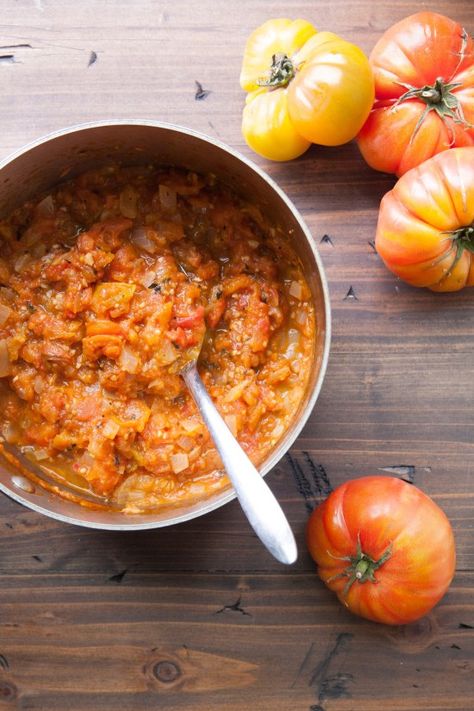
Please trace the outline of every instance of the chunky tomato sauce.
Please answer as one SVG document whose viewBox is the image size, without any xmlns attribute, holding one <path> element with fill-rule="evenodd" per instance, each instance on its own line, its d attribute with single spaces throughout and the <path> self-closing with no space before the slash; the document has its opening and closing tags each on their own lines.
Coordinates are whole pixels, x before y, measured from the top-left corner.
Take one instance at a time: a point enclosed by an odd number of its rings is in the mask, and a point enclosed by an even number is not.
<svg viewBox="0 0 474 711">
<path fill-rule="evenodd" d="M 303 397 L 315 340 L 315 314 L 301 267 L 285 235 L 265 222 L 257 207 L 244 203 L 213 179 L 182 171 L 150 167 L 108 167 L 84 174 L 39 200 L 28 202 L 0 223 L 0 422 L 2 437 L 50 475 L 67 481 L 75 490 L 92 492 L 131 513 L 199 499 L 228 484 L 210 437 L 179 373 L 182 366 L 202 348 L 198 367 L 207 388 L 231 430 L 255 464 L 261 462 L 283 434 Z"/>
</svg>

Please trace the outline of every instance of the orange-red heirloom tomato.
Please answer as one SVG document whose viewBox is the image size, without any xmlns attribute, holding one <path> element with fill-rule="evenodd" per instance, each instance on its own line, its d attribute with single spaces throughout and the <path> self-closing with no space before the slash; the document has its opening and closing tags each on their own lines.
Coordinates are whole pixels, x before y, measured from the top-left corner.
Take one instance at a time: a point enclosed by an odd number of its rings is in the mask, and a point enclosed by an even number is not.
<svg viewBox="0 0 474 711">
<path fill-rule="evenodd" d="M 347 482 L 336 489 L 311 515 L 307 529 L 307 543 L 310 554 L 317 563 L 319 575 L 329 588 L 335 592 L 342 603 L 354 613 L 371 620 L 393 625 L 409 623 L 425 615 L 443 597 L 453 577 L 455 568 L 455 544 L 451 526 L 445 514 L 429 497 L 414 486 L 394 477 L 370 476 Z"/>
<path fill-rule="evenodd" d="M 374 106 L 358 137 L 359 148 L 368 164 L 377 170 L 400 175 L 438 153 L 452 147 L 474 145 L 474 42 L 461 25 L 443 15 L 426 11 L 408 17 L 389 28 L 376 44 L 370 56 L 370 62 L 374 73 L 376 98 Z"/>
<path fill-rule="evenodd" d="M 400 178 L 393 189 L 383 197 L 380 208 L 375 241 L 377 251 L 388 268 L 403 280 L 414 286 L 427 287 L 434 291 L 455 291 L 467 286 L 474 286 L 474 147 L 465 147 L 443 152 L 410 171 Z"/>
</svg>

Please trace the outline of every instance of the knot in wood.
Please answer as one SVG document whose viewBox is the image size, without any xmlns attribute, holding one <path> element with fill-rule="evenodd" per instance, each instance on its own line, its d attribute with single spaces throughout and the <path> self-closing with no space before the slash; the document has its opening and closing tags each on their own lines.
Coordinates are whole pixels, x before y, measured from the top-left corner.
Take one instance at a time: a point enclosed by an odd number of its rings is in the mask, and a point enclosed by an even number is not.
<svg viewBox="0 0 474 711">
<path fill-rule="evenodd" d="M 168 660 L 163 660 L 154 665 L 153 670 L 153 674 L 160 682 L 165 683 L 171 683 L 181 676 L 181 671 L 176 663 Z"/>
<path fill-rule="evenodd" d="M 3 701 L 9 701 L 13 700 L 17 698 L 17 690 L 16 686 L 9 682 L 4 681 L 0 681 L 0 703 Z"/>
<path fill-rule="evenodd" d="M 391 628 L 387 631 L 387 635 L 398 647 L 411 652 L 420 652 L 429 648 L 433 643 L 438 634 L 438 627 L 434 617 L 428 615 L 421 619 L 409 624 Z"/>
</svg>

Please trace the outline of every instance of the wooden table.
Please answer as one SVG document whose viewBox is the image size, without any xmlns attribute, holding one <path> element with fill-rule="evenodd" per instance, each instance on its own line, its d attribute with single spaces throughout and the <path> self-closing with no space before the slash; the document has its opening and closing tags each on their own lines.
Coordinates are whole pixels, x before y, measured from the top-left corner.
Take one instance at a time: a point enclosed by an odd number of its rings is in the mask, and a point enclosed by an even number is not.
<svg viewBox="0 0 474 711">
<path fill-rule="evenodd" d="M 368 52 L 388 25 L 420 8 L 416 0 L 278 2 L 243 0 L 238 2 L 125 0 L 0 0 L 1 157 L 44 133 L 78 122 L 109 118 L 152 118 L 175 122 L 214 135 L 251 157 L 278 181 L 305 216 L 324 261 L 332 299 L 334 336 L 327 378 L 310 422 L 288 456 L 266 479 L 285 508 L 301 548 L 298 563 L 289 570 L 273 560 L 256 540 L 236 503 L 179 527 L 133 534 L 91 531 L 60 524 L 29 511 L 2 496 L 0 502 L 0 711 L 15 709 L 50 711 L 136 711 L 155 708 L 171 711 L 359 711 L 472 710 L 474 706 L 474 592 L 473 347 L 474 329 L 473 292 L 439 296 L 398 283 L 385 269 L 371 246 L 380 198 L 393 184 L 392 178 L 369 170 L 352 144 L 336 149 L 313 148 L 297 162 L 278 165 L 253 156 L 240 137 L 240 119 L 243 97 L 237 82 L 246 35 L 271 16 L 304 17 L 359 44 Z M 349 478 L 382 471 L 408 479 L 430 494 L 451 518 L 457 539 L 458 561 L 456 579 L 444 600 L 427 618 L 405 627 L 389 628 L 351 617 L 318 580 L 303 541 L 308 511 L 332 488 Z M 430 5 L 474 30 L 473 0 L 440 0 Z M 210 93 L 198 100 L 195 81 Z"/>
</svg>

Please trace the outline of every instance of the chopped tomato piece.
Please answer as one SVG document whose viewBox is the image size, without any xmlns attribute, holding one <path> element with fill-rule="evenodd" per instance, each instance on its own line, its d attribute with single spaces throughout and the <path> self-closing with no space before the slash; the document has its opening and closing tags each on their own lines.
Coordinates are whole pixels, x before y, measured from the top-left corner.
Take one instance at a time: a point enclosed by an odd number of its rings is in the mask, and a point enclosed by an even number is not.
<svg viewBox="0 0 474 711">
<path fill-rule="evenodd" d="M 84 422 L 97 418 L 98 414 L 100 414 L 102 407 L 102 399 L 96 395 L 90 395 L 79 402 L 75 409 L 77 419 Z"/>
<path fill-rule="evenodd" d="M 83 354 L 86 359 L 94 361 L 103 356 L 116 360 L 121 354 L 123 342 L 123 338 L 116 335 L 103 334 L 101 335 L 87 336 L 82 341 Z"/>
<path fill-rule="evenodd" d="M 43 311 L 37 310 L 28 318 L 28 329 L 33 332 L 35 336 L 42 337 L 46 339 L 60 339 L 70 342 L 74 342 L 81 339 L 82 322 L 78 320 L 65 320 L 52 314 L 49 314 Z"/>
<path fill-rule="evenodd" d="M 143 432 L 151 413 L 150 409 L 143 401 L 137 400 L 132 400 L 125 408 L 121 416 L 116 418 L 116 419 L 119 424 L 121 429 L 131 430 L 138 432 Z"/>
<path fill-rule="evenodd" d="M 130 309 L 130 304 L 136 289 L 136 285 L 132 284 L 115 282 L 102 282 L 96 286 L 92 298 L 91 306 L 95 313 L 101 316 L 108 314 L 113 317 L 119 317 L 128 313 Z"/>
<path fill-rule="evenodd" d="M 69 318 L 74 318 L 76 315 L 85 311 L 89 308 L 92 297 L 92 288 L 90 287 L 83 288 L 75 282 L 69 284 L 64 297 L 63 306 L 65 312 L 65 316 Z"/>
<path fill-rule="evenodd" d="M 132 244 L 126 244 L 118 249 L 113 260 L 107 269 L 108 277 L 109 279 L 120 282 L 130 277 L 133 272 L 136 263 L 138 259 L 138 253 Z"/>
<path fill-rule="evenodd" d="M 174 319 L 176 326 L 185 329 L 192 329 L 198 325 L 202 325 L 205 311 L 203 306 L 198 306 L 198 308 L 192 313 L 187 316 L 183 317 L 178 317 Z"/>
<path fill-rule="evenodd" d="M 206 314 L 206 319 L 207 323 L 210 328 L 215 328 L 221 319 L 225 312 L 227 303 L 225 298 L 220 298 L 213 302 Z"/>
<path fill-rule="evenodd" d="M 105 335 L 123 335 L 123 332 L 121 324 L 110 320 L 104 319 L 99 319 L 92 321 L 88 321 L 86 324 L 86 336 Z"/>
</svg>

